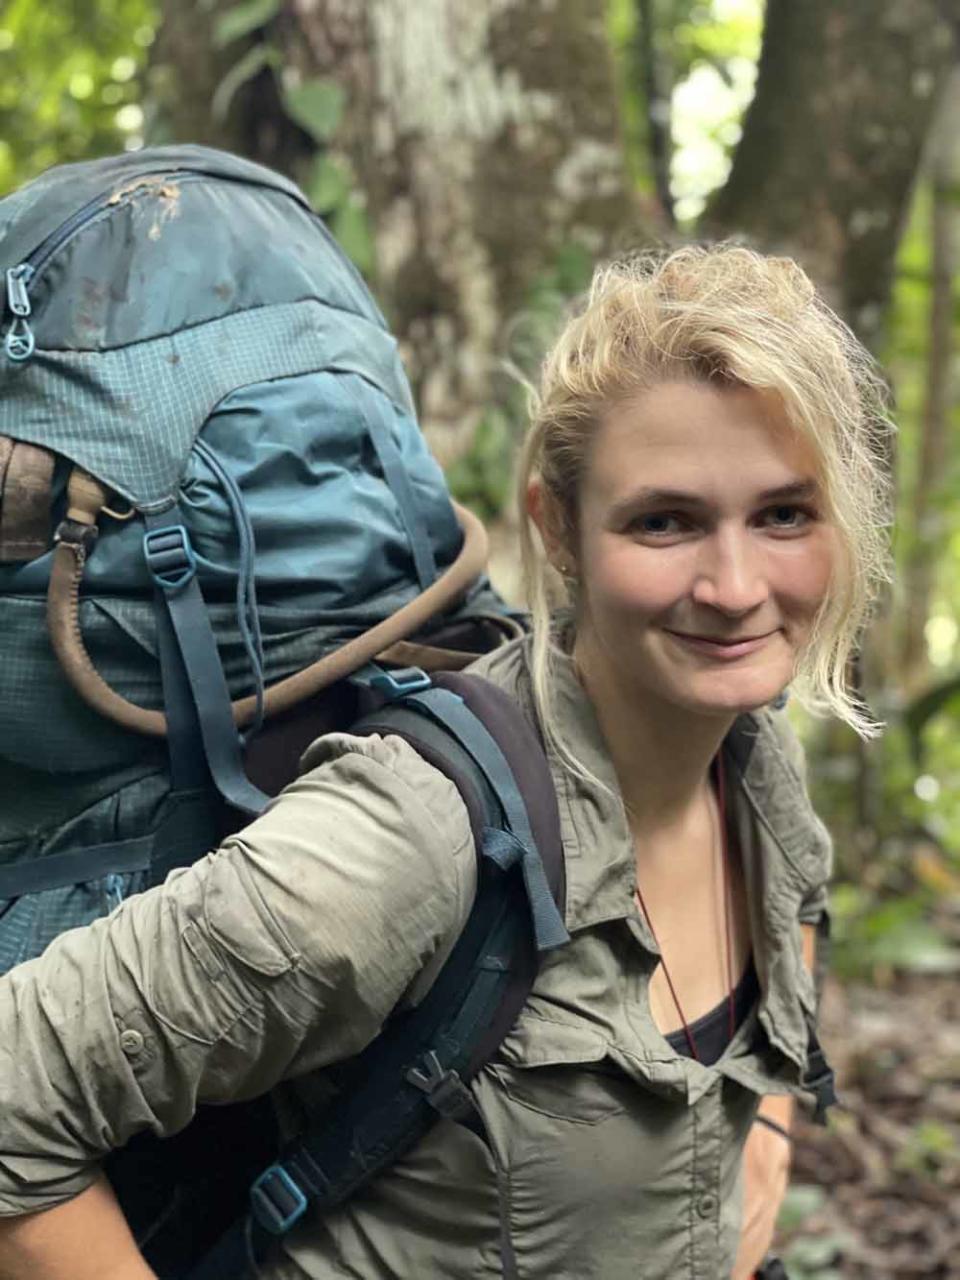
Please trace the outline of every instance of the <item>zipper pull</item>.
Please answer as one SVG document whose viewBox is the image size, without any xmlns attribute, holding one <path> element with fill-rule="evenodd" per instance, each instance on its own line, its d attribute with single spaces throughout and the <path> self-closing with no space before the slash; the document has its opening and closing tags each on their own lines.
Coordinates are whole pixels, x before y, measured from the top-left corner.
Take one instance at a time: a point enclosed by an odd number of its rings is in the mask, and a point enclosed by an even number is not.
<svg viewBox="0 0 960 1280">
<path fill-rule="evenodd" d="M 27 262 L 6 270 L 6 283 L 7 305 L 14 318 L 4 340 L 4 349 L 9 359 L 20 362 L 29 359 L 35 348 L 35 338 L 28 322 L 32 309 L 28 291 L 29 283 L 34 273 L 32 267 Z"/>
<path fill-rule="evenodd" d="M 33 274 L 33 267 L 26 263 L 7 269 L 6 275 L 8 307 L 15 316 L 24 318 L 30 316 L 32 309 L 27 289 Z"/>
</svg>

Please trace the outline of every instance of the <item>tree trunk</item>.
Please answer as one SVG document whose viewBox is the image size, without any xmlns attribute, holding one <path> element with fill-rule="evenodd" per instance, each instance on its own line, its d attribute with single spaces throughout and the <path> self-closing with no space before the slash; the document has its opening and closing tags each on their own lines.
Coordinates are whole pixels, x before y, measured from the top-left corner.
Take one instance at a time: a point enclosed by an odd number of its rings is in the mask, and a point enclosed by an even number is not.
<svg viewBox="0 0 960 1280">
<path fill-rule="evenodd" d="M 584 261 L 643 236 L 627 190 L 603 0 L 494 0 L 468 5 L 452 0 L 369 0 L 291 0 L 262 33 L 279 53 L 277 72 L 264 71 L 236 95 L 226 122 L 217 124 L 201 106 L 231 61 L 208 46 L 216 12 L 200 25 L 188 0 L 163 0 L 164 21 L 157 60 L 173 65 L 183 100 L 168 102 L 165 114 L 175 137 L 200 136 L 286 170 L 302 181 L 315 148 L 305 132 L 285 119 L 276 85 L 335 79 L 347 99 L 331 148 L 349 162 L 369 223 L 374 247 L 373 286 L 400 339 L 424 425 L 441 462 L 448 463 L 467 446 L 480 413 L 491 402 L 511 320 L 529 304 L 533 289 L 571 248 L 580 248 Z M 231 6 L 218 0 L 221 15 Z"/>
<path fill-rule="evenodd" d="M 953 68 L 931 142 L 929 165 L 931 193 L 931 278 L 926 380 L 921 442 L 911 505 L 912 547 L 903 571 L 902 591 L 905 607 L 901 662 L 902 684 L 914 692 L 922 685 L 928 669 L 925 631 L 934 585 L 934 572 L 947 523 L 943 506 L 945 478 L 949 470 L 949 423 L 954 396 L 951 375 L 953 348 L 954 277 L 957 269 L 957 203 L 960 196 L 960 134 L 956 131 L 960 103 L 960 67 Z"/>
<path fill-rule="evenodd" d="M 786 252 L 800 260 L 868 345 L 876 344 L 889 296 L 894 262 L 915 174 L 941 85 L 956 43 L 956 0 L 768 0 L 757 86 L 728 181 L 707 212 L 706 227 L 711 234 L 744 234 L 764 249 Z"/>
</svg>

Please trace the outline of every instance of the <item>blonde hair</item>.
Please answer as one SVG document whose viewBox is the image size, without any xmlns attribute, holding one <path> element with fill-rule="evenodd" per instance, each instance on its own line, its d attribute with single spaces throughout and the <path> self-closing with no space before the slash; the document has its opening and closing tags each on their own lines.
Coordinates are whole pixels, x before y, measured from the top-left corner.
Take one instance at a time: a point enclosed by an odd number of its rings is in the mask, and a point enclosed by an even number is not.
<svg viewBox="0 0 960 1280">
<path fill-rule="evenodd" d="M 518 482 L 523 568 L 533 627 L 532 679 L 537 707 L 547 739 L 576 772 L 584 772 L 571 751 L 559 739 L 552 710 L 550 664 L 558 649 L 550 633 L 552 591 L 549 566 L 538 551 L 525 503 L 529 482 L 537 474 L 566 548 L 576 547 L 579 494 L 592 438 L 605 409 L 665 381 L 698 381 L 775 392 L 791 425 L 814 448 L 824 515 L 836 528 L 838 548 L 831 584 L 799 660 L 792 688 L 801 704 L 816 713 L 832 713 L 867 738 L 880 730 L 848 685 L 848 663 L 881 583 L 888 579 L 888 518 L 887 440 L 892 427 L 886 412 L 886 389 L 868 352 L 819 296 L 803 270 L 791 259 L 767 257 L 737 245 L 721 244 L 709 247 L 686 247 L 670 253 L 647 253 L 597 269 L 587 296 L 544 360 L 538 389 L 532 389 L 531 424 L 520 457 Z"/>
</svg>

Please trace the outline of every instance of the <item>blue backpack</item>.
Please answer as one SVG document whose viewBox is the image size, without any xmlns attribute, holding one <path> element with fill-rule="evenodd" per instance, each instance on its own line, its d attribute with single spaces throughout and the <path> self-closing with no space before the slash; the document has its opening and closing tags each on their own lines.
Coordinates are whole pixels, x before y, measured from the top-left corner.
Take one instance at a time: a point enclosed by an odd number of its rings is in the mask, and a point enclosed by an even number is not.
<svg viewBox="0 0 960 1280">
<path fill-rule="evenodd" d="M 329 728 L 400 732 L 458 784 L 472 819 L 479 860 L 478 899 L 460 941 L 422 1006 L 392 1021 L 385 1040 L 339 1073 L 352 1103 L 296 1147 L 279 1153 L 267 1102 L 203 1117 L 170 1143 L 138 1138 L 110 1164 L 110 1174 L 148 1257 L 161 1275 L 182 1276 L 234 1216 L 250 1170 L 269 1164 L 253 1190 L 252 1209 L 261 1239 L 286 1230 L 310 1204 L 333 1205 L 422 1134 L 432 1117 L 465 1109 L 466 1083 L 505 1035 L 531 985 L 539 951 L 562 943 L 562 864 L 555 804 L 542 749 L 509 700 L 477 678 L 426 674 L 460 667 L 523 629 L 484 579 L 485 537 L 477 520 L 454 504 L 420 433 L 394 339 L 361 280 L 293 184 L 260 166 L 201 147 L 165 147 L 53 170 L 0 203 L 5 310 L 0 331 L 0 882 L 0 972 L 40 952 L 61 930 L 86 923 L 206 852 L 294 776 L 301 749 Z"/>
</svg>

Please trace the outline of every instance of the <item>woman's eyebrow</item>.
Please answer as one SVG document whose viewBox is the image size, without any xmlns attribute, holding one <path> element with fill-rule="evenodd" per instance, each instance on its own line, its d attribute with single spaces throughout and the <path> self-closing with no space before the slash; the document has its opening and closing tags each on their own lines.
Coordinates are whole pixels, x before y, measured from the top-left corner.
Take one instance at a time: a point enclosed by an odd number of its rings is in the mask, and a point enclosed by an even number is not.
<svg viewBox="0 0 960 1280">
<path fill-rule="evenodd" d="M 674 489 L 654 487 L 641 487 L 614 504 L 612 516 L 627 515 L 640 506 L 676 505 L 690 508 L 705 508 L 713 505 L 700 494 Z M 761 492 L 755 496 L 754 501 L 757 505 L 780 502 L 813 500 L 819 494 L 819 487 L 814 479 L 802 478 Z"/>
</svg>

